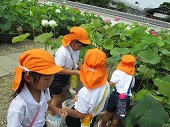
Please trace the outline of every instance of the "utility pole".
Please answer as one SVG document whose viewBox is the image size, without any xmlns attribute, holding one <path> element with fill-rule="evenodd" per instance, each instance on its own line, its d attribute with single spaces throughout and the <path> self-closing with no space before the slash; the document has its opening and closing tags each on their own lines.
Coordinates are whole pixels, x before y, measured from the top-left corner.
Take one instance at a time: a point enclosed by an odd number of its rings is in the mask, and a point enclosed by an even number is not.
<svg viewBox="0 0 170 127">
<path fill-rule="evenodd" d="M 139 8 L 139 2 L 137 1 L 134 3 L 137 4 L 137 15 L 139 15 L 139 11 L 138 6 Z"/>
</svg>

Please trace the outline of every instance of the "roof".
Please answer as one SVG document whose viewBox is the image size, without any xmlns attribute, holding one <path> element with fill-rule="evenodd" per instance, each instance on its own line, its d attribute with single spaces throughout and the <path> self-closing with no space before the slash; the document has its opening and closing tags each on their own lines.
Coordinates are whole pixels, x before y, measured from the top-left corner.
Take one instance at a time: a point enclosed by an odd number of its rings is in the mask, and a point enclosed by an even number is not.
<svg viewBox="0 0 170 127">
<path fill-rule="evenodd" d="M 170 14 L 170 9 L 168 7 L 164 6 L 163 7 L 155 8 L 146 10 L 146 13 L 152 14 L 155 13 L 168 14 L 166 15 Z"/>
</svg>

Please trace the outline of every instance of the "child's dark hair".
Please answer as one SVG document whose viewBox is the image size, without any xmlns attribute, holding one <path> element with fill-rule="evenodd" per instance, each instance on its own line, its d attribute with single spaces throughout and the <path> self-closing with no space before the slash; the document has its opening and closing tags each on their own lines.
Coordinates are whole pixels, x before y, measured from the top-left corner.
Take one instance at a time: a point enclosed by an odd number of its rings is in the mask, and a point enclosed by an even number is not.
<svg viewBox="0 0 170 127">
<path fill-rule="evenodd" d="M 21 91 L 24 86 L 24 83 L 28 84 L 23 77 L 24 77 L 24 75 L 28 72 L 22 72 L 22 76 L 21 81 L 18 88 L 15 92 L 13 96 L 15 98 Z M 30 70 L 29 74 L 33 79 L 34 82 L 38 82 L 39 80 L 43 75 L 39 73 L 35 72 L 31 72 Z"/>
<path fill-rule="evenodd" d="M 89 44 L 85 44 L 80 41 L 75 39 L 75 40 L 72 41 L 75 43 L 81 43 L 82 47 L 87 47 L 88 45 Z"/>
</svg>

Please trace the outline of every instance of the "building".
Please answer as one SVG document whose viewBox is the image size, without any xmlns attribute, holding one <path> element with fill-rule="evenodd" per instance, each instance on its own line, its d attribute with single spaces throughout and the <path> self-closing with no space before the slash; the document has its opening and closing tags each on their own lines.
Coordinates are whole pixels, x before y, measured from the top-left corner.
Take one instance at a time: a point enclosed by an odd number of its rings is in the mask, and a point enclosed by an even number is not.
<svg viewBox="0 0 170 127">
<path fill-rule="evenodd" d="M 146 17 L 155 19 L 160 20 L 167 18 L 169 15 L 170 17 L 170 9 L 168 7 L 164 6 L 162 6 L 162 7 L 150 9 L 145 9 L 144 11 L 146 15 Z"/>
</svg>

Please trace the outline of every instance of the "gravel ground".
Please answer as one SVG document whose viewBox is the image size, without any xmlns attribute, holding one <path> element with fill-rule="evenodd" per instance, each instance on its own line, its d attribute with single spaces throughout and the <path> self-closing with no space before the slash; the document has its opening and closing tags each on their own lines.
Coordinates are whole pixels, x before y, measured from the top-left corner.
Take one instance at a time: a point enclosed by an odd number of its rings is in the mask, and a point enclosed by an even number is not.
<svg viewBox="0 0 170 127">
<path fill-rule="evenodd" d="M 13 78 L 13 74 L 11 74 L 1 77 L 0 78 L 0 87 L 1 85 L 0 92 L 0 114 L 1 112 L 0 119 L 0 127 L 6 127 L 6 117 L 9 104 L 12 98 L 11 96 L 13 93 L 11 89 L 12 80 Z M 10 43 L 0 43 L 0 56 L 2 56 L 13 53 L 20 52 L 24 52 L 25 50 L 24 46 L 25 48 L 26 46 L 26 50 L 34 48 L 34 42 L 31 40 L 26 40 L 26 42 L 22 43 L 14 43 L 16 44 Z M 42 48 L 43 46 L 43 45 L 39 43 L 35 43 L 35 48 Z"/>
</svg>

